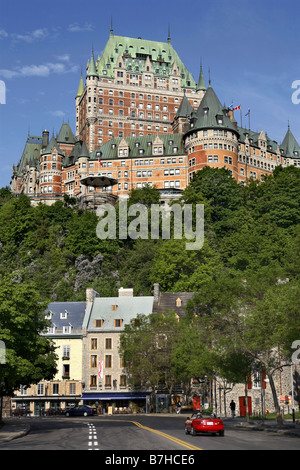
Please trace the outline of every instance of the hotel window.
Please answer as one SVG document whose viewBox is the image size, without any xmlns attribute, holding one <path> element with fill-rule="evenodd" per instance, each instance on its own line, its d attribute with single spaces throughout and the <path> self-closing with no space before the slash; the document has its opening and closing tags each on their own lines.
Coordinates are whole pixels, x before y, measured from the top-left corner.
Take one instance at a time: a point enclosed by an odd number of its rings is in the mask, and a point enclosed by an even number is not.
<svg viewBox="0 0 300 470">
<path fill-rule="evenodd" d="M 97 338 L 91 338 L 91 350 L 96 350 L 97 348 Z"/>
<path fill-rule="evenodd" d="M 54 383 L 52 387 L 52 395 L 59 395 L 59 385 L 58 383 Z"/>
<path fill-rule="evenodd" d="M 107 387 L 111 387 L 111 375 L 106 375 L 105 378 L 105 386 Z"/>
<path fill-rule="evenodd" d="M 69 386 L 69 391 L 70 395 L 75 395 L 76 393 L 76 383 L 70 383 Z"/>
<path fill-rule="evenodd" d="M 105 349 L 110 350 L 112 349 L 112 338 L 106 338 L 105 341 Z"/>
<path fill-rule="evenodd" d="M 110 355 L 105 355 L 105 368 L 111 368 L 112 366 L 112 356 Z"/>
<path fill-rule="evenodd" d="M 91 360 L 90 367 L 92 368 L 96 368 L 97 366 L 97 355 L 91 355 Z"/>
<path fill-rule="evenodd" d="M 44 395 L 44 384 L 38 384 L 37 387 L 37 395 Z"/>
<path fill-rule="evenodd" d="M 97 376 L 95 375 L 91 375 L 90 378 L 90 387 L 96 387 L 97 385 Z"/>
<path fill-rule="evenodd" d="M 121 375 L 120 378 L 120 387 L 126 387 L 127 378 L 126 375 Z"/>
<path fill-rule="evenodd" d="M 97 328 L 101 328 L 103 324 L 103 320 L 101 319 L 96 319 L 95 322 L 95 327 Z"/>
</svg>

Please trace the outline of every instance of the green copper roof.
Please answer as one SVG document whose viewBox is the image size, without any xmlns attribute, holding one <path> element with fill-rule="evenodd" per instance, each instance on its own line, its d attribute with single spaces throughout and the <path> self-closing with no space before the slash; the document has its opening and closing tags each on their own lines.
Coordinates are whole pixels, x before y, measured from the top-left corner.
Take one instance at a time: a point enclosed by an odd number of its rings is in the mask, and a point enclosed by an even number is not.
<svg viewBox="0 0 300 470">
<path fill-rule="evenodd" d="M 222 105 L 210 84 L 207 90 L 194 117 L 193 130 L 198 129 L 209 129 L 207 128 L 228 129 L 237 132 L 237 129 L 233 122 L 231 121 L 226 109 Z"/>
<path fill-rule="evenodd" d="M 39 167 L 39 161 L 40 151 L 42 147 L 42 137 L 36 136 L 28 136 L 19 164 L 15 167 L 15 171 L 17 175 L 21 175 L 22 172 L 25 167 L 26 163 L 30 163 L 30 166 L 34 165 L 37 170 Z"/>
<path fill-rule="evenodd" d="M 282 143 L 280 147 L 283 151 L 284 156 L 288 157 L 289 158 L 299 158 L 300 156 L 300 147 L 290 129 L 288 126 L 288 130 Z"/>
<path fill-rule="evenodd" d="M 55 138 L 53 134 L 52 137 L 46 148 L 46 149 L 43 150 L 42 154 L 48 154 L 52 153 L 53 149 L 56 148 L 56 149 L 60 155 L 64 155 L 64 154 L 61 150 L 58 144 L 56 139 Z"/>
<path fill-rule="evenodd" d="M 98 159 L 97 153 L 101 152 L 101 160 L 122 158 L 118 156 L 118 147 L 120 143 L 125 141 L 129 148 L 129 154 L 127 158 L 147 158 L 153 156 L 152 145 L 156 139 L 160 139 L 163 143 L 164 149 L 164 155 L 155 154 L 155 157 L 164 157 L 174 155 L 182 155 L 184 152 L 182 138 L 182 134 L 169 134 L 167 135 L 152 135 L 146 136 L 124 137 L 113 138 L 98 149 L 92 152 L 90 155 L 91 160 Z M 179 150 L 174 151 L 175 146 Z"/>
<path fill-rule="evenodd" d="M 151 69 L 149 71 L 154 73 L 155 76 L 159 76 L 167 78 L 172 74 L 173 67 L 176 62 L 181 80 L 181 86 L 184 88 L 196 88 L 196 82 L 179 57 L 170 42 L 158 42 L 149 40 L 130 38 L 111 34 L 101 56 L 96 60 L 96 67 L 98 75 L 102 77 L 114 78 L 114 68 L 118 66 L 118 60 L 121 54 L 126 71 L 135 74 L 139 74 L 143 72 L 147 66 L 146 61 L 150 60 Z M 88 74 L 90 74 L 90 70 L 93 66 L 92 59 L 89 65 L 89 70 Z"/>
<path fill-rule="evenodd" d="M 177 119 L 181 117 L 185 118 L 191 115 L 194 110 L 185 94 L 184 95 L 179 108 L 176 114 L 175 119 Z"/>
<path fill-rule="evenodd" d="M 76 142 L 76 140 L 69 124 L 70 123 L 63 123 L 59 133 L 56 139 L 58 143 L 75 144 Z"/>
<path fill-rule="evenodd" d="M 88 69 L 87 76 L 98 76 L 98 74 L 96 68 L 94 57 L 94 53 L 92 51 L 92 56 L 90 61 L 89 64 Z"/>
<path fill-rule="evenodd" d="M 80 97 L 83 94 L 84 90 L 84 84 L 83 80 L 82 75 L 81 76 L 78 89 L 76 97 Z"/>
<path fill-rule="evenodd" d="M 200 91 L 206 91 L 206 87 L 204 78 L 202 69 L 202 65 L 200 68 L 199 80 L 198 81 L 197 87 L 196 89 Z"/>
</svg>

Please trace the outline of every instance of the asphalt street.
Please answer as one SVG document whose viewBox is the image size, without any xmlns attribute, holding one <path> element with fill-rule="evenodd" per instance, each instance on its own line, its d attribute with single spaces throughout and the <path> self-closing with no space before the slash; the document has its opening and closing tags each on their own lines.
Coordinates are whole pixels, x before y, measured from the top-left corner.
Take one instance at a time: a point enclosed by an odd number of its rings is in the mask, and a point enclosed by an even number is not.
<svg viewBox="0 0 300 470">
<path fill-rule="evenodd" d="M 184 430 L 185 416 L 180 417 L 131 415 L 131 416 L 84 417 L 70 418 L 63 417 L 45 418 L 27 418 L 22 421 L 30 424 L 30 432 L 22 437 L 6 442 L 0 441 L 0 450 L 69 450 L 102 451 L 103 456 L 121 454 L 135 451 L 157 452 L 179 452 L 185 455 L 197 455 L 199 451 L 224 450 L 300 450 L 300 441 L 299 437 L 284 435 L 274 431 L 264 432 L 241 429 L 225 425 L 225 436 L 201 435 L 195 436 L 185 435 Z"/>
</svg>

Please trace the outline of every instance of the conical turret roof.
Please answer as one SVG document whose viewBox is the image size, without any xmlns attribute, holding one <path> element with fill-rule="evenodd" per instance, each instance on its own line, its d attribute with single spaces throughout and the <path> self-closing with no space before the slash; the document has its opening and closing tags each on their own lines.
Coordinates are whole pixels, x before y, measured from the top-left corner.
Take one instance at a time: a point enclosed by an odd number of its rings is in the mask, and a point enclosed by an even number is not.
<svg viewBox="0 0 300 470">
<path fill-rule="evenodd" d="M 202 65 L 201 64 L 200 71 L 198 82 L 196 89 L 198 91 L 206 91 L 206 87 L 203 73 L 202 69 Z"/>
<path fill-rule="evenodd" d="M 282 143 L 280 147 L 281 150 L 283 150 L 284 156 L 291 158 L 300 157 L 300 147 L 290 129 L 290 126 L 288 126 L 288 130 Z"/>
<path fill-rule="evenodd" d="M 76 97 L 80 97 L 83 94 L 84 90 L 84 84 L 82 74 L 81 76 L 78 89 Z"/>
<path fill-rule="evenodd" d="M 206 129 L 211 128 L 224 129 L 228 129 L 237 132 L 237 130 L 233 122 L 231 121 L 227 111 L 224 111 L 224 108 L 215 93 L 210 84 L 201 102 L 196 114 L 197 119 L 194 123 L 193 129 Z"/>
</svg>

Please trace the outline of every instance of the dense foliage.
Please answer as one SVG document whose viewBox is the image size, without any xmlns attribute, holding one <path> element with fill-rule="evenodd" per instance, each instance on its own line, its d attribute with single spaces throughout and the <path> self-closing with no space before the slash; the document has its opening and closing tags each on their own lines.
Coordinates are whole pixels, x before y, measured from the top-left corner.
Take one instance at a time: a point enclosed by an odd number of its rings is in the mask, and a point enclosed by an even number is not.
<svg viewBox="0 0 300 470">
<path fill-rule="evenodd" d="M 14 285 L 24 288 L 28 286 L 36 292 L 40 302 L 85 300 L 85 287 L 92 287 L 103 296 L 116 296 L 118 287 L 133 287 L 135 295 L 150 295 L 154 284 L 158 282 L 164 292 L 189 291 L 197 293 L 188 310 L 186 328 L 189 328 L 196 312 L 201 331 L 206 331 L 206 349 L 200 353 L 206 355 L 206 363 L 211 364 L 211 371 L 227 374 L 230 368 L 220 362 L 219 351 L 214 359 L 209 353 L 211 345 L 216 343 L 229 354 L 239 352 L 257 362 L 272 374 L 277 365 L 270 353 L 274 346 L 280 344 L 286 354 L 290 354 L 290 346 L 293 340 L 300 339 L 299 310 L 299 238 L 300 168 L 278 168 L 262 182 L 252 181 L 244 187 L 238 184 L 227 169 L 212 169 L 207 167 L 196 174 L 182 195 L 181 204 L 205 204 L 205 238 L 202 250 L 185 250 L 185 240 L 173 236 L 169 239 L 151 239 L 150 227 L 148 239 L 129 239 L 101 240 L 95 235 L 99 218 L 94 212 L 80 210 L 74 201 L 66 199 L 49 206 L 41 204 L 34 208 L 26 196 L 14 197 L 6 187 L 0 191 L 0 276 L 9 278 Z M 140 203 L 149 208 L 159 202 L 159 191 L 153 188 L 132 191 L 127 206 Z M 182 363 L 182 357 L 188 358 L 189 352 L 179 340 L 172 349 L 174 365 Z M 195 358 L 188 364 L 184 360 L 185 374 L 201 375 L 202 371 Z M 241 317 L 237 313 L 242 309 L 248 314 Z M 233 337 L 236 350 L 230 351 Z M 192 332 L 197 337 L 199 329 Z M 186 331 L 182 328 L 182 338 Z M 171 372 L 176 377 L 177 371 Z"/>
</svg>

